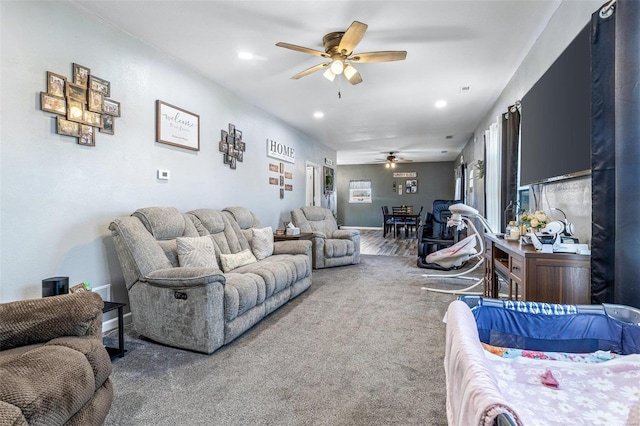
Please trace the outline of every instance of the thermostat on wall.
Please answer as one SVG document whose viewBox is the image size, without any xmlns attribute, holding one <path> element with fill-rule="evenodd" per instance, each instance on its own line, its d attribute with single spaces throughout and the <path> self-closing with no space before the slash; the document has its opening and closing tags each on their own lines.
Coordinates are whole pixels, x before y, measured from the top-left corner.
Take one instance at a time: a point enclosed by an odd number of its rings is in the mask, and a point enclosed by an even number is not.
<svg viewBox="0 0 640 426">
<path fill-rule="evenodd" d="M 157 178 L 161 180 L 169 180 L 170 176 L 170 172 L 171 171 L 167 170 L 158 169 L 157 174 Z"/>
</svg>

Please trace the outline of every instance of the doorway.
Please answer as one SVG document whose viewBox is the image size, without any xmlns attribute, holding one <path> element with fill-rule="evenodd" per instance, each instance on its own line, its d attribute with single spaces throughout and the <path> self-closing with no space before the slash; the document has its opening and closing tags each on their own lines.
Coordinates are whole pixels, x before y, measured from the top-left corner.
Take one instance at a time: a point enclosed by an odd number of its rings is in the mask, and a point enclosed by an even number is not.
<svg viewBox="0 0 640 426">
<path fill-rule="evenodd" d="M 305 206 L 321 206 L 321 190 L 320 167 L 319 165 L 310 162 L 306 162 L 306 187 Z"/>
</svg>

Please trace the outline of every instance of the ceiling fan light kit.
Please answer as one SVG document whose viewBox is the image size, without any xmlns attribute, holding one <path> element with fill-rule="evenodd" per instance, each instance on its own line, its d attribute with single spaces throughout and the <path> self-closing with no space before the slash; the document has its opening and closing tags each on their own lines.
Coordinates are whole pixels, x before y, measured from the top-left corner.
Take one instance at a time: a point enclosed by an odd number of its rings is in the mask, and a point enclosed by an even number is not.
<svg viewBox="0 0 640 426">
<path fill-rule="evenodd" d="M 352 53 L 354 49 L 361 40 L 368 27 L 365 23 L 354 21 L 345 32 L 333 32 L 326 34 L 323 38 L 324 52 L 318 50 L 282 42 L 277 42 L 276 46 L 329 59 L 331 61 L 316 65 L 294 75 L 291 79 L 298 79 L 327 67 L 323 75 L 328 81 L 334 81 L 336 75 L 342 74 L 353 86 L 363 81 L 361 75 L 350 62 L 364 63 L 369 62 L 386 62 L 402 60 L 406 59 L 407 51 L 381 51 L 357 54 Z"/>
</svg>

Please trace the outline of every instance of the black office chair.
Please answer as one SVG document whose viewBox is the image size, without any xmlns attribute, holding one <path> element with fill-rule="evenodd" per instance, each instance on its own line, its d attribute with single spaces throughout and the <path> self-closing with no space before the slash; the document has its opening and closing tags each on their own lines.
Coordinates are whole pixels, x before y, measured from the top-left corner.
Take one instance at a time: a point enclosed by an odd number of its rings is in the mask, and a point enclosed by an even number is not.
<svg viewBox="0 0 640 426">
<path fill-rule="evenodd" d="M 447 220 L 452 216 L 448 206 L 463 202 L 460 200 L 443 200 L 439 199 L 433 201 L 433 211 L 427 213 L 424 222 L 418 229 L 418 266 L 422 268 L 434 269 L 432 265 L 425 262 L 426 255 L 450 246 L 468 235 L 466 229 L 459 231 L 454 227 L 447 227 Z"/>
</svg>

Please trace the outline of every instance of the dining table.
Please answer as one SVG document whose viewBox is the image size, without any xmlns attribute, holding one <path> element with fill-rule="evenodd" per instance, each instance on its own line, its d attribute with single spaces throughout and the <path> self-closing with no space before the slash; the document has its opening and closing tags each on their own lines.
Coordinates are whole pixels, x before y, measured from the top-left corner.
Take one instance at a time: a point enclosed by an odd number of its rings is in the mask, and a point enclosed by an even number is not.
<svg viewBox="0 0 640 426">
<path fill-rule="evenodd" d="M 419 225 L 419 220 L 420 214 L 407 211 L 395 211 L 394 213 L 384 214 L 384 220 L 385 226 L 384 228 L 383 237 L 386 237 L 387 226 L 385 225 L 391 223 L 393 224 L 394 238 L 400 236 L 398 230 L 399 226 L 404 228 L 404 236 L 406 239 L 409 235 L 409 227 L 415 227 L 417 233 L 417 228 Z"/>
</svg>

